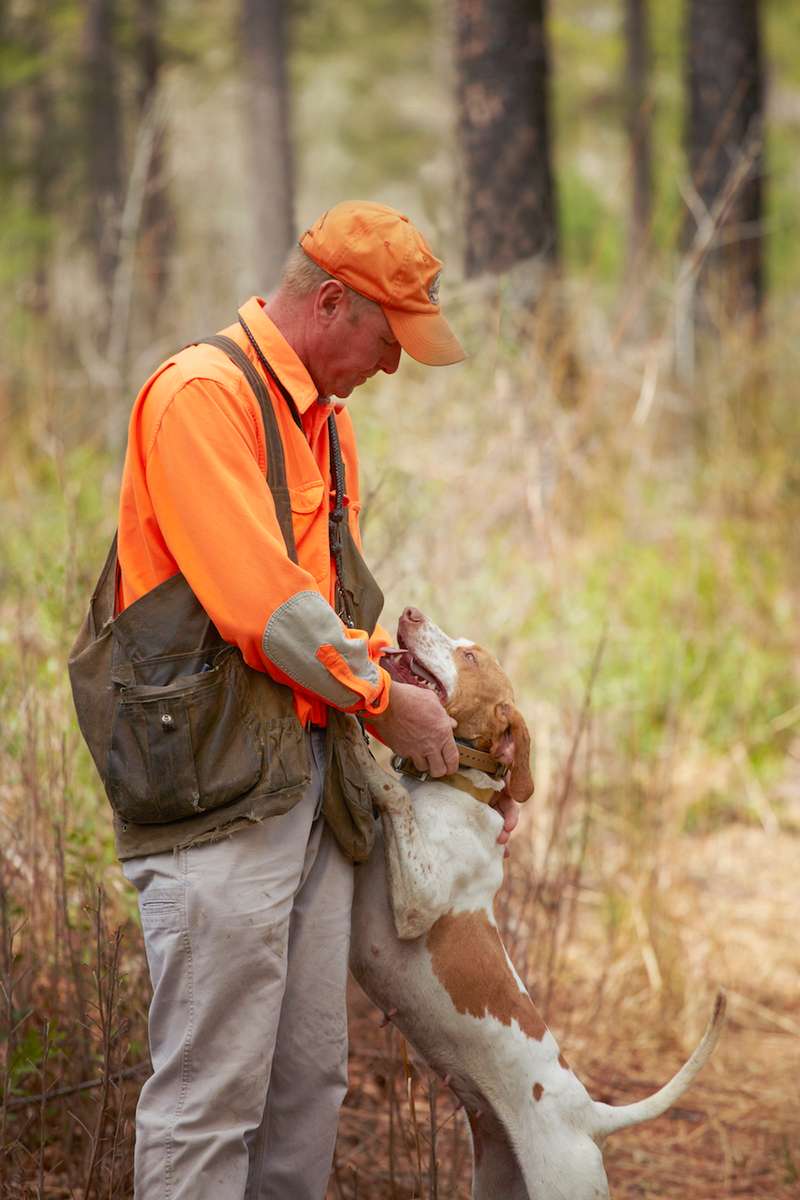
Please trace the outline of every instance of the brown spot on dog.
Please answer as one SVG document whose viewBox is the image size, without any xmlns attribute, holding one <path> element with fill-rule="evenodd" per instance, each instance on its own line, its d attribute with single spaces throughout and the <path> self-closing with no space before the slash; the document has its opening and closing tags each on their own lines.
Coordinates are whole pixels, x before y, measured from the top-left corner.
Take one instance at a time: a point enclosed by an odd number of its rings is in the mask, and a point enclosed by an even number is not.
<svg viewBox="0 0 800 1200">
<path fill-rule="evenodd" d="M 453 655 L 457 673 L 456 686 L 446 705 L 447 711 L 458 723 L 459 736 L 475 740 L 479 748 L 488 751 L 493 732 L 495 706 L 502 701 L 513 702 L 513 690 L 506 674 L 491 654 L 478 645 L 474 644 L 465 647 L 458 647 Z"/>
<path fill-rule="evenodd" d="M 515 1019 L 525 1036 L 540 1041 L 548 1029 L 527 993 L 521 991 L 507 959 L 498 931 L 490 923 L 484 911 L 447 913 L 437 920 L 427 935 L 427 943 L 435 975 L 448 993 L 457 1011 L 479 1018 L 491 1015 L 507 1026 Z"/>
<path fill-rule="evenodd" d="M 513 693 L 509 679 L 495 658 L 478 644 L 456 648 L 453 657 L 457 672 L 456 686 L 446 705 L 449 715 L 457 721 L 457 732 L 460 737 L 473 740 L 477 748 L 488 752 L 511 768 L 506 784 L 506 790 L 514 799 L 523 802 L 533 793 L 534 787 L 530 769 L 530 736 L 524 719 L 513 703 Z"/>
<path fill-rule="evenodd" d="M 566 1070 L 572 1070 L 563 1054 L 564 1053 L 559 1053 L 558 1062 L 561 1067 Z"/>
<path fill-rule="evenodd" d="M 534 1100 L 538 1102 L 541 1098 L 543 1094 L 544 1090 L 543 1086 L 539 1082 L 535 1082 L 533 1086 L 533 1096 Z"/>
<path fill-rule="evenodd" d="M 383 785 L 383 790 L 385 791 L 389 791 L 391 790 L 391 786 L 388 782 Z"/>
</svg>

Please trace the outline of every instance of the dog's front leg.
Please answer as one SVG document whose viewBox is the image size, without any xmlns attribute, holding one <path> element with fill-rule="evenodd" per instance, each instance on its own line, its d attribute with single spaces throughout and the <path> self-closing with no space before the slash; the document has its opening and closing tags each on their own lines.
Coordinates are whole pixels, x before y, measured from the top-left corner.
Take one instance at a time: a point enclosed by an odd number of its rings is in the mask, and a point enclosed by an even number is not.
<svg viewBox="0 0 800 1200">
<path fill-rule="evenodd" d="M 452 879 L 445 854 L 434 852 L 435 848 L 417 820 L 410 795 L 398 781 L 386 778 L 377 801 L 381 817 L 384 835 L 385 861 L 388 879 L 390 901 L 396 930 L 400 939 L 413 939 L 425 934 L 446 910 L 450 901 Z"/>
</svg>

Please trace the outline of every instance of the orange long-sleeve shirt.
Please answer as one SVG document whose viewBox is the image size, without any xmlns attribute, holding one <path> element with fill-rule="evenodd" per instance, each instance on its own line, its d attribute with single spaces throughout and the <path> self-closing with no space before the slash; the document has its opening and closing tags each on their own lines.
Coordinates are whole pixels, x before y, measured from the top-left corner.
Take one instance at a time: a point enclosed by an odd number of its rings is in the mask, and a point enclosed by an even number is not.
<svg viewBox="0 0 800 1200">
<path fill-rule="evenodd" d="M 122 609 L 180 571 L 225 640 L 238 645 L 247 664 L 292 687 L 299 720 L 325 725 L 328 705 L 375 715 L 385 710 L 390 690 L 389 676 L 376 663 L 390 637 L 378 626 L 370 639 L 364 631 L 346 630 L 332 609 L 335 577 L 327 536 L 331 497 L 327 403 L 321 402 L 305 367 L 264 311 L 264 302 L 255 296 L 239 310 L 273 369 L 294 399 L 304 427 L 301 432 L 271 379 L 266 380 L 283 443 L 298 563 L 289 560 L 265 475 L 266 458 L 262 417 L 257 401 L 241 372 L 222 352 L 207 345 L 189 347 L 161 365 L 144 386 L 133 407 L 121 489 L 118 546 L 121 575 L 117 606 Z M 349 415 L 344 409 L 335 415 L 347 477 L 349 523 L 358 544 L 359 483 L 355 436 Z M 241 346 L 263 378 L 264 373 L 239 322 L 221 331 Z"/>
</svg>

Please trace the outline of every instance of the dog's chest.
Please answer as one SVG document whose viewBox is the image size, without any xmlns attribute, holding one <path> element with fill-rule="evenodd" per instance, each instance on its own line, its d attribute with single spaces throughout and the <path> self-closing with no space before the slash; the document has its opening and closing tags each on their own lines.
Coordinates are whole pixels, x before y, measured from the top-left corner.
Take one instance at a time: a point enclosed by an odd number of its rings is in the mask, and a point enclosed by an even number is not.
<svg viewBox="0 0 800 1200">
<path fill-rule="evenodd" d="M 414 818 L 429 865 L 448 885 L 448 910 L 454 913 L 479 913 L 488 918 L 503 876 L 503 848 L 495 841 L 502 827 L 501 815 L 462 793 L 435 783 L 414 781 L 409 788 L 414 803 Z M 385 864 L 383 838 L 380 833 L 369 861 L 357 868 L 352 925 L 351 966 L 357 978 L 374 999 L 392 1006 L 401 979 L 405 988 L 415 990 L 415 985 L 426 991 L 432 975 L 432 962 L 426 936 L 405 941 L 397 937 L 390 901 L 389 882 Z"/>
</svg>

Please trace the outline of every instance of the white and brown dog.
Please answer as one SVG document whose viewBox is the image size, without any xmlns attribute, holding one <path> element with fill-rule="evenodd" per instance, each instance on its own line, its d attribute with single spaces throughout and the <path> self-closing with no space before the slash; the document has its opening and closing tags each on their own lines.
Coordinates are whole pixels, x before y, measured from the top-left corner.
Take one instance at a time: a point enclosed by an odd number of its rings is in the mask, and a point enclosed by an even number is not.
<svg viewBox="0 0 800 1200">
<path fill-rule="evenodd" d="M 508 792 L 521 798 L 530 794 L 529 737 L 506 675 L 490 654 L 470 641 L 450 639 L 417 609 L 408 608 L 399 622 L 398 647 L 386 664 L 395 677 L 434 690 L 456 723 L 455 736 L 471 744 L 456 775 L 441 779 L 405 777 L 403 788 L 388 780 L 379 788 L 382 835 L 369 861 L 358 869 L 352 927 L 351 968 L 370 999 L 387 1014 L 433 1069 L 445 1077 L 466 1108 L 473 1140 L 475 1200 L 601 1200 L 610 1196 L 600 1148 L 609 1133 L 661 1114 L 678 1099 L 710 1056 L 718 1039 L 724 1017 L 724 996 L 719 993 L 711 1022 L 693 1056 L 664 1088 L 640 1102 L 616 1107 L 593 1101 L 566 1062 L 505 952 L 493 915 L 493 900 L 503 880 L 503 847 L 496 842 L 504 820 L 489 803 L 504 786 L 503 768 L 510 768 Z"/>
</svg>

